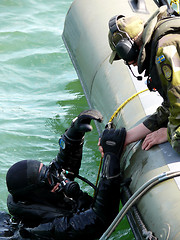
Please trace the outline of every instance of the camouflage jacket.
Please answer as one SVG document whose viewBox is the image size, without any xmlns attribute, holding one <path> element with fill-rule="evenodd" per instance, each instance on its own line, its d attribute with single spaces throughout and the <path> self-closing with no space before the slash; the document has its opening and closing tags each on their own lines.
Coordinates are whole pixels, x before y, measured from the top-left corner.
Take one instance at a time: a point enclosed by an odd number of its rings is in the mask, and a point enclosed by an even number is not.
<svg viewBox="0 0 180 240">
<path fill-rule="evenodd" d="M 143 36 L 143 41 L 144 43 L 140 51 L 140 54 L 138 60 L 138 70 L 141 74 L 145 70 L 147 71 L 144 73 L 152 79 L 152 87 L 156 88 L 162 97 L 164 101 L 161 106 L 157 109 L 155 113 L 149 117 L 143 122 L 145 126 L 152 131 L 154 131 L 162 127 L 168 127 L 168 139 L 171 143 L 173 137 L 177 137 L 177 133 L 179 132 L 179 140 L 180 138 L 180 17 L 169 17 L 167 11 L 166 7 L 161 7 L 151 18 L 146 24 L 144 29 Z"/>
</svg>

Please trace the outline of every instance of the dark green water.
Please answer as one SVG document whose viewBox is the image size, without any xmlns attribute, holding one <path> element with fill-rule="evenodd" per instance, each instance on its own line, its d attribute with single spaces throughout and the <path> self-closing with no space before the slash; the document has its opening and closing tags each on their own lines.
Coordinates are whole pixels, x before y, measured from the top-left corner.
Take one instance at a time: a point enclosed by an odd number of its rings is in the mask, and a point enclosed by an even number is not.
<svg viewBox="0 0 180 240">
<path fill-rule="evenodd" d="M 17 1 L 13 0 L 1 0 L 0 5 L 0 100 L 0 206 L 0 211 L 7 211 L 6 200 L 8 194 L 5 181 L 6 172 L 11 165 L 19 160 L 28 159 L 36 159 L 48 164 L 56 155 L 58 151 L 58 140 L 60 136 L 69 125 L 72 119 L 77 116 L 80 112 L 88 108 L 81 86 L 63 43 L 61 36 L 63 30 L 65 15 L 69 8 L 72 1 L 68 0 L 55 0 L 51 1 L 45 0 L 21 0 Z M 94 130 L 90 133 L 86 134 L 82 165 L 81 174 L 90 180 L 95 183 L 100 157 L 97 145 L 98 139 L 98 134 L 94 125 Z M 133 237 L 128 224 L 126 220 L 123 220 L 120 226 L 110 239 L 132 240 Z M 91 194 L 93 193 L 92 189 L 81 182 L 82 189 L 87 191 Z"/>
</svg>

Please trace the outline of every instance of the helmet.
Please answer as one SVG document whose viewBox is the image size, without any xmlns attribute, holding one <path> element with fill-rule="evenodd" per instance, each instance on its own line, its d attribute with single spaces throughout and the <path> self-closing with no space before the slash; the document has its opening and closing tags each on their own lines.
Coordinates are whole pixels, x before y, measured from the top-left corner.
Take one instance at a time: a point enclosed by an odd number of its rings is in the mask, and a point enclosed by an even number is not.
<svg viewBox="0 0 180 240">
<path fill-rule="evenodd" d="M 129 17 L 128 18 L 123 16 L 124 15 L 118 15 L 113 17 L 112 17 L 109 22 L 109 34 L 108 36 L 109 40 L 109 44 L 113 52 L 112 53 L 110 59 L 110 63 L 111 63 L 115 60 L 123 59 L 127 62 L 138 60 L 137 59 L 139 53 L 139 49 L 138 47 L 133 40 L 133 39 L 137 36 L 142 32 L 144 28 L 144 24 L 142 19 L 137 16 Z"/>
<path fill-rule="evenodd" d="M 6 178 L 6 182 L 8 190 L 13 196 L 17 196 L 24 195 L 30 191 L 40 188 L 41 186 L 45 184 L 44 178 L 45 179 L 46 179 L 47 169 L 47 167 L 40 162 L 36 160 L 23 160 L 18 162 L 11 166 L 7 173 Z"/>
</svg>

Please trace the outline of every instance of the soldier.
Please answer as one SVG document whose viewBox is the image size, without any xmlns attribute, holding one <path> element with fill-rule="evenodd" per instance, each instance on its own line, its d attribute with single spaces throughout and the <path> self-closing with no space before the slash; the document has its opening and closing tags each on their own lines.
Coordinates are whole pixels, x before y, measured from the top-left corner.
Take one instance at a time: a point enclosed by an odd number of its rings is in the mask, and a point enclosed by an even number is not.
<svg viewBox="0 0 180 240">
<path fill-rule="evenodd" d="M 172 147 L 180 154 L 180 17 L 169 14 L 166 6 L 162 6 L 152 15 L 148 21 L 144 24 L 142 19 L 137 16 L 129 17 L 125 17 L 121 15 L 113 17 L 109 22 L 109 43 L 112 50 L 113 51 L 110 58 L 110 64 L 115 60 L 123 59 L 130 69 L 131 64 L 138 67 L 138 72 L 141 74 L 144 70 L 147 77 L 147 84 L 150 91 L 157 90 L 163 99 L 162 106 L 158 107 L 155 113 L 149 117 L 142 123 L 136 127 L 128 131 L 126 137 L 125 146 L 140 139 L 145 138 L 142 144 L 142 149 L 146 150 L 150 149 L 153 145 L 169 141 Z"/>
</svg>

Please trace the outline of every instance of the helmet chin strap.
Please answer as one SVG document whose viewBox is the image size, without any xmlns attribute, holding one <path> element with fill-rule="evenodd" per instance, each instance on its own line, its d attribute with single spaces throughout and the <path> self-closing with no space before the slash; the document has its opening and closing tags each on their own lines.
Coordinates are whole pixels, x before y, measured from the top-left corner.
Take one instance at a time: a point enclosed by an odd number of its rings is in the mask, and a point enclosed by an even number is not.
<svg viewBox="0 0 180 240">
<path fill-rule="evenodd" d="M 136 76 L 132 70 L 129 64 L 126 62 L 126 64 L 135 78 L 137 78 L 137 80 L 141 81 L 142 80 L 142 76 Z"/>
</svg>

